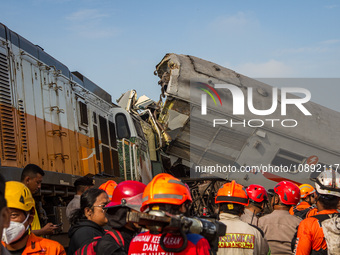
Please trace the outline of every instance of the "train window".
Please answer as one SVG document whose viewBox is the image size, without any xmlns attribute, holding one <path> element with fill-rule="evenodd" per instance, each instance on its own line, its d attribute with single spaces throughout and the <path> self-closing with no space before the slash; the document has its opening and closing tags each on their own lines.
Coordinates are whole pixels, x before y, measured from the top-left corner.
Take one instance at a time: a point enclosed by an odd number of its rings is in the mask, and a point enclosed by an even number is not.
<svg viewBox="0 0 340 255">
<path fill-rule="evenodd" d="M 79 101 L 80 117 L 80 123 L 81 125 L 88 126 L 88 120 L 87 105 L 84 103 L 80 101 Z"/>
<path fill-rule="evenodd" d="M 114 123 L 113 123 L 109 121 L 109 127 L 110 137 L 111 147 L 117 148 L 116 133 Z"/>
<path fill-rule="evenodd" d="M 94 111 L 93 113 L 93 121 L 96 125 L 97 123 L 97 115 Z"/>
<path fill-rule="evenodd" d="M 305 157 L 299 155 L 282 149 L 280 149 L 276 155 L 271 163 L 272 165 L 279 166 L 288 166 L 291 172 L 295 172 L 298 168 L 299 164 L 302 164 L 303 160 L 304 162 Z"/>
<path fill-rule="evenodd" d="M 116 122 L 116 126 L 117 134 L 118 139 L 124 139 L 122 138 L 129 139 L 130 137 L 130 132 L 129 127 L 126 116 L 122 113 L 118 113 L 115 118 Z"/>
<path fill-rule="evenodd" d="M 111 152 L 111 154 L 113 162 L 114 175 L 118 177 L 120 177 L 119 161 L 118 157 L 118 153 L 117 151 L 112 149 Z"/>
<path fill-rule="evenodd" d="M 132 118 L 134 124 L 136 129 L 137 135 L 144 140 L 145 140 L 145 139 L 144 135 L 143 130 L 140 123 L 134 118 Z"/>
<path fill-rule="evenodd" d="M 101 140 L 103 144 L 108 145 L 109 145 L 108 130 L 107 125 L 107 121 L 104 117 L 100 116 L 99 117 L 100 130 L 101 136 Z"/>
<path fill-rule="evenodd" d="M 111 156 L 110 149 L 104 146 L 102 146 L 103 162 L 103 167 L 104 173 L 108 174 L 109 175 L 114 175 L 114 172 L 111 163 Z"/>
</svg>

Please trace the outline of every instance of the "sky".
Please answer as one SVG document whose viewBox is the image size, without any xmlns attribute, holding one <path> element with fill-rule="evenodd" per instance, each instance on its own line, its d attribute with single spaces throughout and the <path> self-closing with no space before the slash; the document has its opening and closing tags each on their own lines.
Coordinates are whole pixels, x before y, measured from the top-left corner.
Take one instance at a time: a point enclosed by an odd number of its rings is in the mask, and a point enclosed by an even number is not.
<svg viewBox="0 0 340 255">
<path fill-rule="evenodd" d="M 155 67 L 162 59 L 166 53 L 173 53 L 191 55 L 211 61 L 253 78 L 340 78 L 340 2 L 335 0 L 265 1 L 253 1 L 249 0 L 239 1 L 206 1 L 196 0 L 151 1 L 79 0 L 1 0 L 0 21 L 12 30 L 41 47 L 52 56 L 67 66 L 72 71 L 78 71 L 111 94 L 114 101 L 128 90 L 135 89 L 138 96 L 146 95 L 155 100 L 159 100 L 160 90 L 157 77 L 153 74 Z M 333 83 L 319 83 L 310 87 L 313 101 L 336 110 L 340 111 L 339 95 L 340 89 L 339 79 L 333 79 Z"/>
</svg>

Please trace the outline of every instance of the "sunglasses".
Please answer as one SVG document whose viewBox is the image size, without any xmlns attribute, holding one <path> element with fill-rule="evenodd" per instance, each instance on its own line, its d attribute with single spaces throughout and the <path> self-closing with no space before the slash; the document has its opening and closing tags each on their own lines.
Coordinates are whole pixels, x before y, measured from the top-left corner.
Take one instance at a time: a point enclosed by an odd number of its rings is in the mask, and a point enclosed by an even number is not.
<svg viewBox="0 0 340 255">
<path fill-rule="evenodd" d="M 93 207 L 97 207 L 101 208 L 104 213 L 109 209 L 105 206 L 108 204 L 102 204 L 100 205 L 93 205 Z"/>
</svg>

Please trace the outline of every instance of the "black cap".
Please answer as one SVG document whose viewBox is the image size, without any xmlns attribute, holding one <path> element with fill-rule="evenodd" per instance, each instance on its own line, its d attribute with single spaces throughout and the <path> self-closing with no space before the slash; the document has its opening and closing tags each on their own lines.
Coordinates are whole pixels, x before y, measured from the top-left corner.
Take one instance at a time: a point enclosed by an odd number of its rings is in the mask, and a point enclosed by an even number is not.
<svg viewBox="0 0 340 255">
<path fill-rule="evenodd" d="M 77 179 L 74 183 L 74 185 L 75 187 L 80 185 L 87 186 L 94 186 L 94 179 L 86 176 L 82 177 L 81 177 Z"/>
</svg>

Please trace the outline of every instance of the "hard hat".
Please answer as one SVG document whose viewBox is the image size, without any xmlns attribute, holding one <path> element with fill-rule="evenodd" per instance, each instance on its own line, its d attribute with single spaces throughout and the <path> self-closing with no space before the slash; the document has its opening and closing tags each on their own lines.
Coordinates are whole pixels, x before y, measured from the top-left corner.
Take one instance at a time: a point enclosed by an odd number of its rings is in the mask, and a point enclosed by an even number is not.
<svg viewBox="0 0 340 255">
<path fill-rule="evenodd" d="M 266 200 L 267 200 L 268 197 L 266 189 L 262 186 L 260 185 L 252 184 L 247 187 L 246 191 L 249 197 L 250 202 L 256 202 L 260 203 Z"/>
<path fill-rule="evenodd" d="M 162 173 L 155 176 L 149 184 L 147 185 L 143 194 L 143 203 L 140 211 L 145 211 L 150 204 L 164 204 L 181 205 L 187 201 L 192 201 L 190 191 L 186 185 L 183 182 L 169 174 L 165 173 Z"/>
<path fill-rule="evenodd" d="M 331 170 L 325 170 L 324 172 L 320 173 L 316 180 L 315 186 L 318 193 L 324 195 L 331 195 L 335 196 L 340 197 L 340 175 L 337 171 L 333 170 L 329 169 Z"/>
<path fill-rule="evenodd" d="M 295 205 L 299 202 L 300 198 L 300 190 L 298 186 L 293 183 L 289 181 L 281 181 L 274 187 L 274 191 L 279 197 L 282 203 L 286 205 Z"/>
<path fill-rule="evenodd" d="M 315 193 L 315 189 L 309 184 L 303 184 L 299 186 L 301 197 L 301 198 L 305 198 L 310 195 L 314 193 Z"/>
<path fill-rule="evenodd" d="M 233 180 L 232 182 L 226 183 L 219 189 L 215 198 L 215 203 L 233 203 L 240 204 L 246 206 L 250 205 L 249 204 L 249 198 L 245 188 L 240 184 L 237 183 Z"/>
<path fill-rule="evenodd" d="M 108 181 L 104 183 L 101 185 L 100 185 L 99 189 L 106 191 L 106 192 L 108 195 L 110 200 L 112 200 L 112 195 L 117 185 L 117 183 L 116 182 L 112 180 L 108 180 Z"/>
<path fill-rule="evenodd" d="M 111 207 L 125 206 L 140 212 L 140 208 L 142 204 L 142 200 L 143 192 L 146 186 L 146 185 L 140 182 L 136 181 L 132 181 L 128 180 L 129 181 L 124 181 L 118 184 L 114 190 L 113 192 L 111 201 L 106 207 L 110 208 Z"/>
<path fill-rule="evenodd" d="M 35 202 L 30 191 L 23 183 L 14 181 L 7 181 L 5 187 L 5 198 L 7 201 L 7 206 L 10 208 L 14 208 L 22 210 L 27 212 L 28 211 L 35 207 Z"/>
</svg>

